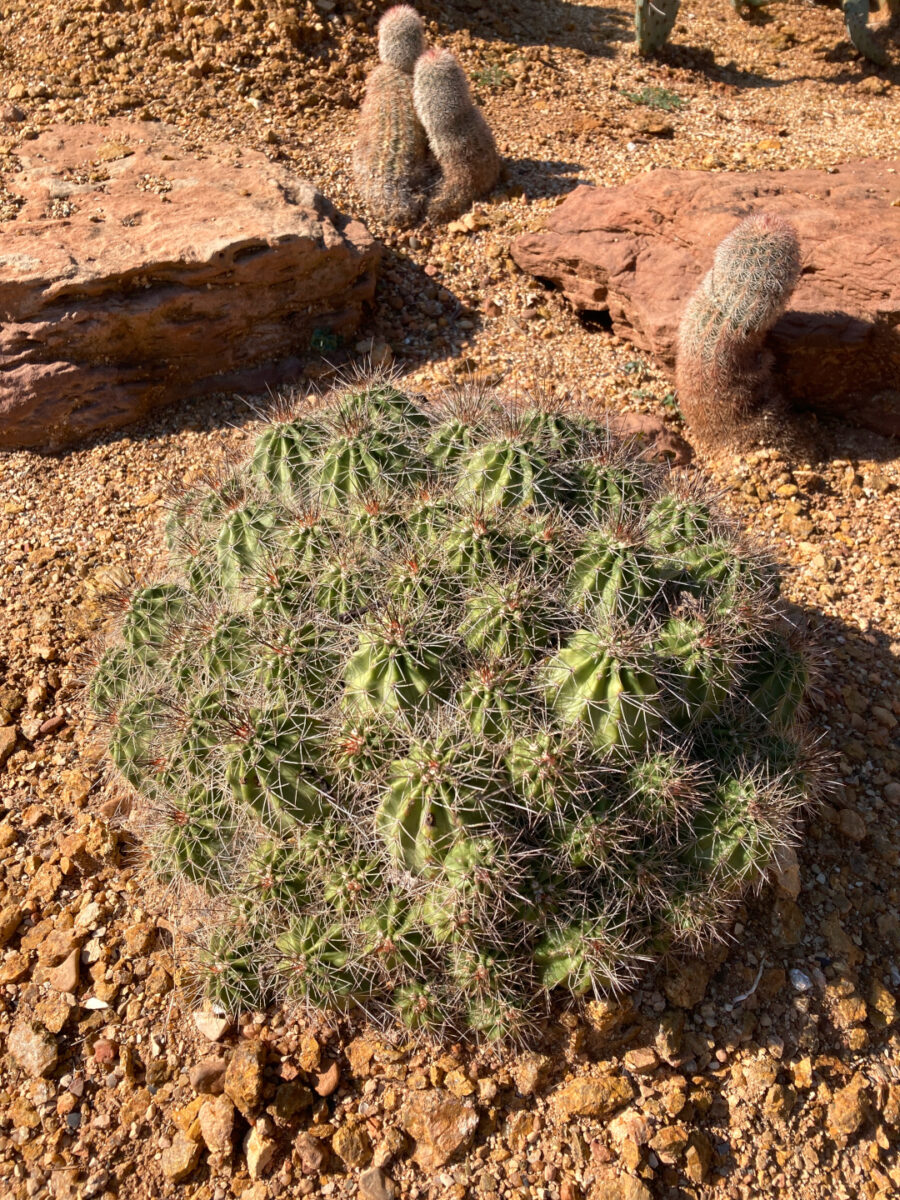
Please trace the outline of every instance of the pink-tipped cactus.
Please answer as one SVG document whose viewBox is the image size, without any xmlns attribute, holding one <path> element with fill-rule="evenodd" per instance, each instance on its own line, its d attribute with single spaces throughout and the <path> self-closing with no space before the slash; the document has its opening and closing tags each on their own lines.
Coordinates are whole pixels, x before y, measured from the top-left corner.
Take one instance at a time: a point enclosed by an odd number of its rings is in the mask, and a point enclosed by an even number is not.
<svg viewBox="0 0 900 1200">
<path fill-rule="evenodd" d="M 413 94 L 415 110 L 425 130 L 429 145 L 441 169 L 441 181 L 428 207 L 428 215 L 437 220 L 444 220 L 459 215 L 492 189 L 499 177 L 500 161 L 493 136 L 481 112 L 473 102 L 465 74 L 453 54 L 445 50 L 430 50 L 421 56 L 415 65 Z"/>
<path fill-rule="evenodd" d="M 379 57 L 381 61 L 411 75 L 416 62 L 425 49 L 424 25 L 419 15 L 410 5 L 396 5 L 385 12 L 378 25 L 378 35 Z"/>
<path fill-rule="evenodd" d="M 755 429 L 761 430 L 777 412 L 782 400 L 771 376 L 771 355 L 764 348 L 765 336 L 785 310 L 800 273 L 800 249 L 797 233 L 791 222 L 772 214 L 762 213 L 745 218 L 717 247 L 713 266 L 689 301 L 680 327 L 677 360 L 677 383 L 680 406 L 690 427 L 709 442 L 728 443 Z"/>
</svg>

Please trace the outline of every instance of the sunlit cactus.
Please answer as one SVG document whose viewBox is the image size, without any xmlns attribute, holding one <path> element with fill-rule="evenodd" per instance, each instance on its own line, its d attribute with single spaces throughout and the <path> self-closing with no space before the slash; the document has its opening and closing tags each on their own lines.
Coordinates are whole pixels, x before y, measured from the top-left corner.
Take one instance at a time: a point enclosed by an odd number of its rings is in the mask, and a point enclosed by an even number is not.
<svg viewBox="0 0 900 1200">
<path fill-rule="evenodd" d="M 772 356 L 764 346 L 765 337 L 786 308 L 800 274 L 801 260 L 798 233 L 791 222 L 772 213 L 758 213 L 743 219 L 716 249 L 713 265 L 689 301 L 680 325 L 676 368 L 679 402 L 687 423 L 708 442 L 733 443 L 762 432 L 766 421 L 777 418 L 783 401 L 771 375 Z"/>
<path fill-rule="evenodd" d="M 367 78 L 365 95 L 360 114 L 357 140 L 353 160 L 354 176 L 360 191 L 378 217 L 401 228 L 413 223 L 421 213 L 424 203 L 422 192 L 427 174 L 427 145 L 425 132 L 413 106 L 413 67 L 425 49 L 424 28 L 421 18 L 410 6 L 398 5 L 388 10 L 379 22 L 378 33 L 379 64 Z"/>
<path fill-rule="evenodd" d="M 376 378 L 297 411 L 262 431 L 247 462 L 175 503 L 167 527 L 169 572 L 135 592 L 89 684 L 89 702 L 107 727 L 113 772 L 135 792 L 141 830 L 160 878 L 206 896 L 210 933 L 192 966 L 209 1002 L 231 1011 L 277 999 L 318 1009 L 357 1007 L 415 1030 L 450 1029 L 486 1037 L 522 1037 L 550 994 L 603 995 L 632 982 L 645 962 L 711 937 L 744 890 L 761 882 L 780 847 L 791 840 L 817 774 L 801 725 L 808 676 L 801 644 L 778 609 L 776 575 L 695 488 L 639 461 L 600 424 L 574 412 L 505 405 L 491 395 L 450 398 L 421 409 L 388 378 Z"/>
<path fill-rule="evenodd" d="M 680 0 L 636 0 L 635 15 L 635 27 L 638 52 L 643 56 L 651 55 L 663 47 L 675 23 L 679 12 Z"/>
<path fill-rule="evenodd" d="M 492 133 L 483 115 L 472 99 L 466 75 L 454 55 L 448 50 L 428 50 L 420 57 L 415 65 L 413 94 L 415 110 L 426 132 L 429 146 L 441 170 L 441 180 L 428 205 L 428 215 L 438 221 L 457 216 L 470 207 L 473 202 L 489 193 L 499 178 L 500 160 Z"/>
<path fill-rule="evenodd" d="M 410 5 L 395 5 L 385 12 L 378 24 L 378 45 L 380 61 L 407 73 L 411 74 L 417 60 L 425 49 L 424 25 L 420 16 Z"/>
</svg>

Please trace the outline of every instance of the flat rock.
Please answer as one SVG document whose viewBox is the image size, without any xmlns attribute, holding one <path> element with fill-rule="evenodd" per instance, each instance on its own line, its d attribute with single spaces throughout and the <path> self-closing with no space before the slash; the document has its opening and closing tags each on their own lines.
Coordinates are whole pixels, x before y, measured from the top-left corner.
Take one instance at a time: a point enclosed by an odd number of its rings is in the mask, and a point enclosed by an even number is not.
<svg viewBox="0 0 900 1200">
<path fill-rule="evenodd" d="M 74 993 L 78 987 L 80 966 L 80 951 L 76 948 L 56 967 L 47 972 L 46 982 L 53 988 L 59 992 Z"/>
<path fill-rule="evenodd" d="M 589 1200 L 652 1200 L 652 1193 L 645 1184 L 634 1176 L 627 1174 L 617 1174 L 610 1167 L 603 1172 L 599 1174 L 590 1193 Z"/>
<path fill-rule="evenodd" d="M 201 1153 L 201 1145 L 190 1138 L 183 1132 L 177 1132 L 170 1146 L 163 1150 L 160 1163 L 163 1173 L 167 1179 L 174 1183 L 181 1183 L 190 1176 L 199 1164 Z"/>
<path fill-rule="evenodd" d="M 604 1073 L 578 1077 L 562 1085 L 552 1096 L 558 1114 L 565 1120 L 578 1116 L 583 1116 L 604 1119 L 610 1116 L 631 1101 L 637 1092 L 625 1076 Z"/>
<path fill-rule="evenodd" d="M 231 1155 L 235 1121 L 235 1106 L 228 1096 L 222 1094 L 204 1102 L 198 1113 L 198 1117 L 202 1138 L 210 1152 L 224 1159 Z"/>
<path fill-rule="evenodd" d="M 29 1077 L 37 1079 L 49 1075 L 57 1065 L 59 1054 L 55 1039 L 37 1023 L 23 1016 L 18 1018 L 9 1035 L 8 1048 L 10 1054 L 16 1063 Z"/>
<path fill-rule="evenodd" d="M 236 1047 L 225 1072 L 224 1091 L 231 1099 L 237 1108 L 247 1119 L 251 1120 L 261 1101 L 263 1088 L 263 1071 L 265 1059 L 265 1047 L 260 1041 L 242 1041 Z"/>
<path fill-rule="evenodd" d="M 359 1200 L 394 1200 L 396 1193 L 396 1187 L 393 1180 L 378 1167 L 374 1167 L 361 1173 L 359 1180 Z"/>
<path fill-rule="evenodd" d="M 216 1056 L 208 1056 L 192 1066 L 188 1072 L 189 1082 L 197 1095 L 219 1095 L 223 1092 L 225 1071 L 227 1067 L 226 1059 Z"/>
<path fill-rule="evenodd" d="M 674 363 L 678 325 L 688 299 L 711 264 L 716 246 L 741 218 L 762 210 L 788 216 L 798 227 L 805 266 L 789 308 L 770 334 L 776 372 L 785 392 L 798 406 L 848 418 L 886 435 L 900 436 L 900 212 L 900 159 L 845 164 L 829 171 L 811 170 L 715 173 L 657 169 L 616 188 L 578 187 L 549 217 L 544 231 L 519 235 L 510 249 L 515 262 L 524 270 L 561 288 L 576 311 L 608 311 L 614 332 L 671 367 Z"/>
<path fill-rule="evenodd" d="M 359 1123 L 343 1125 L 336 1131 L 332 1140 L 332 1148 L 348 1169 L 367 1167 L 372 1157 L 372 1147 L 371 1140 L 364 1126 Z"/>
<path fill-rule="evenodd" d="M 0 726 L 0 769 L 2 769 L 8 759 L 12 754 L 15 748 L 18 735 L 18 731 L 16 727 L 12 725 Z"/>
<path fill-rule="evenodd" d="M 97 431 L 120 428 L 159 406 L 211 391 L 261 390 L 300 373 L 303 355 L 334 345 L 356 329 L 363 304 L 373 296 L 379 248 L 362 223 L 341 216 L 314 187 L 258 152 L 213 144 L 200 155 L 187 150 L 174 126 L 117 119 L 106 125 L 55 126 L 21 147 L 15 187 L 24 202 L 15 218 L 0 224 L 0 447 L 56 447 Z"/>
<path fill-rule="evenodd" d="M 416 1142 L 413 1158 L 426 1171 L 439 1169 L 471 1142 L 478 1124 L 478 1115 L 471 1101 L 459 1098 L 442 1089 L 434 1089 L 422 1092 L 413 1092 L 401 1110 L 399 1123 Z"/>
<path fill-rule="evenodd" d="M 233 1023 L 231 1017 L 214 1013 L 207 1010 L 193 1012 L 193 1018 L 196 1026 L 200 1033 L 211 1041 L 219 1041 L 229 1030 Z"/>
<path fill-rule="evenodd" d="M 278 1144 L 258 1126 L 254 1126 L 249 1132 L 244 1140 L 244 1149 L 247 1165 L 247 1169 L 251 1179 L 257 1180 L 267 1174 L 271 1166 Z"/>
</svg>

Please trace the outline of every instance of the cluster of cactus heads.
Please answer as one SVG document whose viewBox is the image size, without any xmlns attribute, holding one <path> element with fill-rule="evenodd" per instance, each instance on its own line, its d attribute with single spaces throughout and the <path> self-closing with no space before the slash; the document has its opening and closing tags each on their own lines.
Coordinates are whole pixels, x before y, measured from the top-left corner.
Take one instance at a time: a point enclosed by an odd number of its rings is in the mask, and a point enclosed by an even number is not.
<svg viewBox="0 0 900 1200">
<path fill-rule="evenodd" d="M 764 347 L 765 336 L 785 310 L 800 273 L 800 248 L 796 230 L 790 222 L 773 214 L 761 213 L 746 218 L 717 246 L 712 267 L 688 302 L 679 331 L 676 370 L 679 403 L 687 423 L 705 440 L 726 445 L 746 436 L 765 436 L 767 426 L 780 419 L 782 402 L 771 375 L 771 355 Z"/>
<path fill-rule="evenodd" d="M 378 25 L 379 65 L 369 76 L 361 112 L 353 170 L 359 188 L 373 210 L 385 221 L 401 227 L 413 224 L 423 213 L 438 222 L 458 215 L 493 188 L 500 174 L 500 161 L 491 131 L 472 99 L 463 69 L 450 51 L 426 50 L 422 18 L 407 4 L 389 8 Z M 439 171 L 439 181 L 429 190 L 429 175 L 435 162 Z"/>
<path fill-rule="evenodd" d="M 609 993 L 631 982 L 646 961 L 712 937 L 742 892 L 763 880 L 775 853 L 792 837 L 816 774 L 801 726 L 808 673 L 801 645 L 780 611 L 772 566 L 745 546 L 697 490 L 640 461 L 596 420 L 551 407 L 508 407 L 491 395 L 461 394 L 422 408 L 383 376 L 288 414 L 262 432 L 249 461 L 173 504 L 167 527 L 171 571 L 135 593 L 89 684 L 89 703 L 109 728 L 108 757 L 139 798 L 140 827 L 159 875 L 205 891 L 211 930 L 193 966 L 210 1002 L 229 1010 L 291 1000 L 315 1010 L 358 1007 L 413 1029 L 468 1031 L 487 1038 L 523 1036 L 553 990 L 577 996 Z"/>
</svg>

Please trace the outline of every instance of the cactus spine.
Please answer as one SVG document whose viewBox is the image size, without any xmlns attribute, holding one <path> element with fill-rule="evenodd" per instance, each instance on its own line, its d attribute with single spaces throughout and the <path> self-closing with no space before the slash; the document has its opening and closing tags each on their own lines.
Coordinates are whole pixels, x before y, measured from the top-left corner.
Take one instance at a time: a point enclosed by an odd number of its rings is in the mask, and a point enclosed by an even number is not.
<svg viewBox="0 0 900 1200">
<path fill-rule="evenodd" d="M 426 132 L 430 148 L 441 169 L 441 181 L 428 206 L 428 215 L 437 220 L 444 220 L 459 215 L 493 188 L 499 176 L 500 162 L 493 136 L 481 112 L 473 102 L 466 77 L 456 58 L 447 50 L 429 50 L 419 59 L 415 66 L 413 95 L 415 110 Z"/>
<path fill-rule="evenodd" d="M 314 1008 L 361 1006 L 419 1029 L 449 1027 L 489 1038 L 522 1036 L 551 987 L 582 996 L 629 984 L 648 958 L 706 938 L 792 835 L 813 775 L 802 746 L 805 659 L 776 608 L 776 581 L 697 491 L 686 492 L 615 444 L 602 426 L 574 413 L 508 410 L 490 395 L 420 410 L 388 380 L 377 378 L 263 431 L 247 464 L 175 505 L 167 527 L 171 576 L 137 591 L 89 685 L 90 704 L 109 727 L 109 757 L 139 801 L 136 813 L 158 874 L 192 888 L 192 904 L 206 906 L 210 931 L 193 966 L 209 1000 L 231 1009 L 283 999 Z"/>
<path fill-rule="evenodd" d="M 664 45 L 676 21 L 681 0 L 636 0 L 635 15 L 635 23 L 638 52 L 643 56 L 648 56 L 654 53 Z"/>
<path fill-rule="evenodd" d="M 689 301 L 679 331 L 676 372 L 679 400 L 686 420 L 700 436 L 714 442 L 726 442 L 761 427 L 776 412 L 780 399 L 771 379 L 771 357 L 764 349 L 764 338 L 786 307 L 800 273 L 800 249 L 796 231 L 791 223 L 775 215 L 762 213 L 746 218 L 722 241 L 715 253 L 713 266 Z"/>
<path fill-rule="evenodd" d="M 421 19 L 411 7 L 402 5 L 389 9 L 380 20 L 378 32 L 380 64 L 368 77 L 359 122 L 353 161 L 354 177 L 362 194 L 375 213 L 386 222 L 402 227 L 414 223 L 423 208 L 421 190 L 425 183 L 427 144 L 424 130 L 413 106 L 412 70 L 415 62 L 424 50 L 424 30 Z"/>
</svg>

